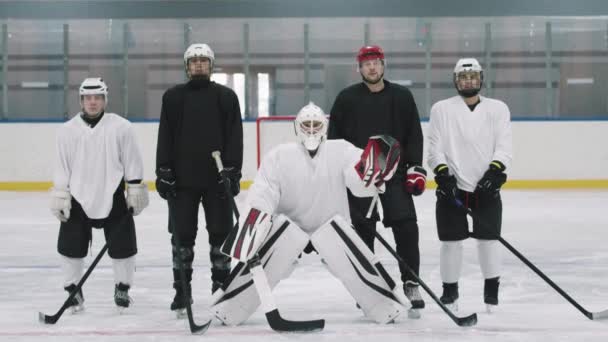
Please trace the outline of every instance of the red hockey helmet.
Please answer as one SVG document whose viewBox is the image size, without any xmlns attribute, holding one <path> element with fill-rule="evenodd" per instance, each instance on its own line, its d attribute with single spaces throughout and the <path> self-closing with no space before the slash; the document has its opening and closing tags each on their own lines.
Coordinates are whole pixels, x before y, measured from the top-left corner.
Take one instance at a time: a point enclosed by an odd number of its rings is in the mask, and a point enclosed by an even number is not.
<svg viewBox="0 0 608 342">
<path fill-rule="evenodd" d="M 373 46 L 365 46 L 360 49 L 357 55 L 357 61 L 359 64 L 362 62 L 367 60 L 378 59 L 384 60 L 385 58 L 384 53 L 381 47 L 376 45 L 371 45 Z"/>
</svg>

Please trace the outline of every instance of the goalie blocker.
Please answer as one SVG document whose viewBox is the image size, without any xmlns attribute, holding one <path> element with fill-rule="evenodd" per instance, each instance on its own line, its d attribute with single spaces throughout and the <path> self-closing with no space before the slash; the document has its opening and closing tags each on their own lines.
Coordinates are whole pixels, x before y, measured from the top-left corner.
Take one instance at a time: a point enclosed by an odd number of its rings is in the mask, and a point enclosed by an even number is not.
<svg viewBox="0 0 608 342">
<path fill-rule="evenodd" d="M 347 222 L 337 215 L 323 225 L 310 236 L 282 214 L 274 218 L 270 231 L 258 251 L 259 256 L 270 286 L 274 287 L 280 280 L 288 277 L 296 266 L 298 257 L 310 240 L 324 260 L 332 274 L 340 279 L 349 292 L 359 304 L 366 316 L 379 323 L 387 323 L 393 320 L 402 310 L 401 304 L 393 293 L 395 284 L 374 255 Z M 230 277 L 234 279 L 225 290 L 223 295 L 213 306 L 212 310 L 218 319 L 228 325 L 238 325 L 250 317 L 261 303 L 253 284 L 252 275 L 243 262 L 239 262 L 234 268 Z"/>
</svg>

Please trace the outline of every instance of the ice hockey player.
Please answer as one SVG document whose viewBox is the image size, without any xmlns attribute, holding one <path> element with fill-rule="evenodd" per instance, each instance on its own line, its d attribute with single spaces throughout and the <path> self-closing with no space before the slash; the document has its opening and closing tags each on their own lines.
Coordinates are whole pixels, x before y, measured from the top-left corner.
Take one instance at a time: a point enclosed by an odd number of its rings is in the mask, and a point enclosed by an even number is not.
<svg viewBox="0 0 608 342">
<path fill-rule="evenodd" d="M 226 166 L 224 170 L 232 195 L 236 196 L 240 190 L 241 167 L 243 160 L 243 133 L 240 108 L 237 96 L 233 90 L 211 80 L 215 59 L 214 51 L 206 44 L 195 43 L 189 46 L 184 53 L 183 60 L 188 81 L 170 88 L 163 95 L 159 127 L 156 160 L 156 187 L 160 196 L 168 201 L 170 222 L 168 230 L 171 234 L 173 287 L 176 291 L 170 309 L 183 318 L 187 302 L 193 302 L 191 284 L 196 240 L 198 232 L 198 216 L 201 203 L 204 211 L 210 254 L 212 292 L 218 289 L 230 272 L 230 258 L 218 251 L 233 225 L 230 205 L 211 156 L 211 151 L 220 150 L 224 157 Z M 179 269 L 180 263 L 184 269 L 183 280 Z M 186 283 L 185 294 L 181 284 L 182 280 Z"/>
<path fill-rule="evenodd" d="M 309 251 L 316 250 L 333 275 L 340 279 L 346 288 L 358 303 L 366 316 L 375 322 L 384 323 L 392 321 L 403 308 L 393 292 L 395 284 L 373 253 L 360 238 L 351 226 L 346 191 L 347 187 L 354 195 L 372 197 L 391 178 L 398 164 L 400 152 L 398 142 L 388 136 L 385 141 L 392 141 L 385 144 L 371 138 L 365 152 L 344 140 L 325 140 L 328 122 L 325 113 L 316 104 L 310 103 L 301 109 L 295 119 L 295 132 L 300 141 L 277 146 L 265 155 L 248 195 L 247 204 L 251 209 L 242 222 L 241 231 L 249 232 L 253 230 L 256 236 L 264 236 L 257 251 L 270 285 L 274 287 L 280 280 L 288 277 L 295 266 L 296 260 L 305 248 Z M 260 304 L 260 300 L 251 281 L 251 274 L 242 262 L 233 268 L 231 275 L 234 279 L 225 289 L 224 294 L 213 307 L 216 317 L 229 326 L 239 324 L 249 318 Z M 226 244 L 240 245 L 228 236 Z"/>
<path fill-rule="evenodd" d="M 485 279 L 484 288 L 484 300 L 489 311 L 493 310 L 498 303 L 498 294 L 500 270 L 499 243 L 496 238 L 501 234 L 502 206 L 500 190 L 507 178 L 505 170 L 509 168 L 512 158 L 512 137 L 509 108 L 502 101 L 478 95 L 483 83 L 483 69 L 475 58 L 464 58 L 457 61 L 453 74 L 453 79 L 458 95 L 435 103 L 431 109 L 428 133 L 428 164 L 434 170 L 437 189 L 436 216 L 438 235 L 441 242 L 440 257 L 440 272 L 443 284 L 442 302 L 457 307 L 458 287 L 462 264 L 463 241 L 469 237 L 477 239 L 477 249 L 482 274 Z M 469 233 L 466 213 L 461 206 L 469 208 L 483 219 L 486 225 L 473 221 L 473 232 Z"/>
<path fill-rule="evenodd" d="M 131 302 L 128 292 L 133 282 L 137 249 L 135 226 L 133 216 L 141 213 L 148 204 L 148 188 L 143 182 L 143 162 L 131 122 L 116 114 L 104 112 L 108 102 L 108 87 L 101 78 L 86 78 L 79 88 L 80 103 L 82 111 L 61 126 L 57 134 L 56 157 L 50 207 L 53 214 L 61 221 L 57 246 L 61 259 L 65 290 L 72 293 L 83 273 L 84 261 L 92 236 L 92 228 L 103 228 L 109 255 L 112 259 L 115 286 L 114 291 L 114 302 L 120 311 L 130 306 Z M 84 299 L 81 289 L 73 301 L 71 308 L 73 312 L 82 311 Z"/>
<path fill-rule="evenodd" d="M 395 178 L 386 184 L 386 190 L 380 197 L 383 214 L 382 224 L 391 230 L 395 241 L 396 251 L 418 276 L 420 270 L 419 230 L 415 205 L 413 197 L 423 194 L 426 184 L 426 170 L 422 167 L 423 147 L 423 136 L 417 107 L 413 96 L 408 88 L 385 79 L 385 55 L 380 45 L 362 46 L 356 56 L 357 69 L 363 81 L 343 89 L 336 98 L 331 110 L 328 139 L 343 139 L 362 149 L 371 135 L 386 134 L 392 136 L 400 142 L 402 149 L 402 156 Z M 373 251 L 374 245 L 376 225 L 380 218 L 378 210 L 374 210 L 370 218 L 366 215 L 371 199 L 353 196 L 348 194 L 351 218 L 356 231 Z M 410 301 L 413 309 L 419 310 L 426 307 L 415 276 L 400 263 L 401 278 L 404 293 Z"/>
</svg>

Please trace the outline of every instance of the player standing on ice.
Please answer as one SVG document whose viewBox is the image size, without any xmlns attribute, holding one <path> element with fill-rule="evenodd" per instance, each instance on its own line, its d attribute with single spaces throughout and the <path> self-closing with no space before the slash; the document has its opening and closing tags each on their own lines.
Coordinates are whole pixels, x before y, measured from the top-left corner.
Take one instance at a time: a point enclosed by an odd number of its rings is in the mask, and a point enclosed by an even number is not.
<svg viewBox="0 0 608 342">
<path fill-rule="evenodd" d="M 236 94 L 229 88 L 210 80 L 215 60 L 214 53 L 207 44 L 193 44 L 184 52 L 184 65 L 189 81 L 170 88 L 163 95 L 158 137 L 156 161 L 156 187 L 160 196 L 168 201 L 173 265 L 173 286 L 176 292 L 170 307 L 181 318 L 188 301 L 192 302 L 191 285 L 194 255 L 194 247 L 198 229 L 198 214 L 201 203 L 203 207 L 210 251 L 212 291 L 216 292 L 230 272 L 230 258 L 220 253 L 219 249 L 233 225 L 230 204 L 211 155 L 211 151 L 220 150 L 227 166 L 223 171 L 230 184 L 231 194 L 235 196 L 239 193 L 243 152 L 243 134 L 240 107 Z M 184 279 L 180 276 L 180 263 L 184 270 Z M 186 283 L 186 294 L 181 285 L 181 280 Z"/>
<path fill-rule="evenodd" d="M 440 259 L 440 272 L 443 284 L 443 294 L 440 299 L 445 304 L 452 304 L 457 308 L 458 290 L 458 281 L 461 273 L 463 241 L 470 236 L 477 239 L 478 256 L 484 281 L 484 301 L 490 311 L 498 304 L 498 293 L 500 269 L 499 243 L 496 238 L 501 234 L 502 208 L 500 189 L 507 179 L 505 172 L 512 160 L 512 137 L 509 108 L 502 101 L 485 97 L 479 95 L 483 82 L 483 71 L 477 60 L 472 58 L 459 59 L 454 69 L 453 79 L 458 95 L 435 103 L 431 109 L 428 137 L 428 164 L 434 170 L 437 189 L 436 216 L 438 235 L 441 242 Z M 466 213 L 462 206 L 469 208 L 487 223 L 486 227 L 473 220 L 473 232 L 469 233 Z"/>
<path fill-rule="evenodd" d="M 86 78 L 79 88 L 81 112 L 60 127 L 57 137 L 57 155 L 55 163 L 51 203 L 51 211 L 61 221 L 57 247 L 60 254 L 66 292 L 72 293 L 83 273 L 84 261 L 92 236 L 92 228 L 103 228 L 113 268 L 115 285 L 114 300 L 119 309 L 128 308 L 131 302 L 128 292 L 133 282 L 137 249 L 135 227 L 133 216 L 141 213 L 148 205 L 148 190 L 143 181 L 143 163 L 131 123 L 117 114 L 104 112 L 108 101 L 108 88 L 101 78 Z M 73 312 L 83 310 L 84 298 L 80 290 L 70 305 Z"/>
<path fill-rule="evenodd" d="M 418 276 L 420 267 L 419 234 L 415 205 L 412 196 L 421 195 L 426 187 L 426 171 L 422 168 L 423 138 L 417 106 L 409 89 L 384 79 L 385 59 L 383 50 L 378 46 L 363 46 L 357 54 L 358 69 L 364 82 L 344 88 L 336 98 L 331 111 L 328 139 L 345 139 L 362 149 L 371 135 L 388 134 L 400 142 L 402 149 L 401 161 L 395 178 L 386 184 L 386 191 L 380 197 L 384 216 L 383 225 L 392 229 L 397 252 Z M 371 218 L 365 217 L 372 199 L 356 197 L 349 193 L 350 214 L 356 231 L 373 251 L 374 245 L 376 223 L 380 218 L 376 209 Z M 419 292 L 419 285 L 412 274 L 400 264 L 401 278 L 405 295 L 410 301 L 413 309 L 422 309 L 426 305 Z"/>
<path fill-rule="evenodd" d="M 272 287 L 291 273 L 298 257 L 309 243 L 322 257 L 332 274 L 339 278 L 367 316 L 376 322 L 385 323 L 392 321 L 400 312 L 401 306 L 393 293 L 394 283 L 372 252 L 351 227 L 346 189 L 349 188 L 354 195 L 372 197 L 377 191 L 377 187 L 384 189 L 384 182 L 391 178 L 399 159 L 399 144 L 389 137 L 395 144 L 381 142 L 372 138 L 363 155 L 362 150 L 343 140 L 326 141 L 327 119 L 322 109 L 311 103 L 301 109 L 295 120 L 295 130 L 300 142 L 279 145 L 265 155 L 249 193 L 247 203 L 250 209 L 233 241 L 229 236 L 224 247 L 236 253 L 247 253 L 249 249 L 240 236 L 253 234 L 257 243 L 251 242 L 251 253 L 258 253 L 269 283 Z M 251 272 L 246 268 L 237 266 L 233 270 L 231 276 L 236 276 L 213 307 L 216 316 L 226 324 L 233 325 L 239 324 L 249 318 L 260 304 L 260 300 L 251 281 Z M 384 161 L 385 168 L 380 169 Z"/>
</svg>

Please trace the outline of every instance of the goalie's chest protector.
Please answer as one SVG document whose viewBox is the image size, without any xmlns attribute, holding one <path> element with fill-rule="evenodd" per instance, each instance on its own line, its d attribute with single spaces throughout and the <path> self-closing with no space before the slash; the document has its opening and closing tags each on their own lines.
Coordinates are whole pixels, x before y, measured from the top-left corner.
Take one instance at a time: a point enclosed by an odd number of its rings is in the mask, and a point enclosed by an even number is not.
<svg viewBox="0 0 608 342">
<path fill-rule="evenodd" d="M 276 158 L 273 165 L 276 171 L 276 180 L 279 184 L 280 194 L 274 214 L 284 214 L 292 220 L 300 227 L 309 233 L 314 231 L 333 216 L 337 214 L 349 220 L 349 213 L 344 172 L 348 164 L 352 169 L 360 154 L 360 150 L 342 140 L 330 140 L 322 143 L 315 157 L 311 158 L 307 150 L 299 143 L 293 143 L 282 145 L 274 151 Z M 352 148 L 345 148 L 345 144 Z"/>
</svg>

